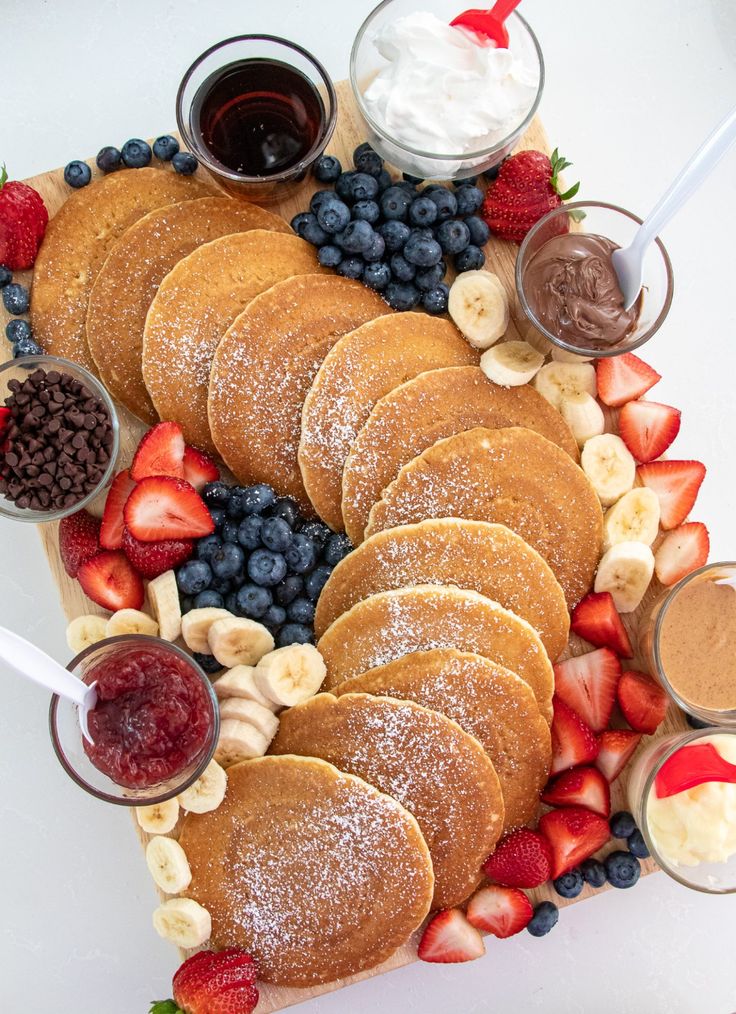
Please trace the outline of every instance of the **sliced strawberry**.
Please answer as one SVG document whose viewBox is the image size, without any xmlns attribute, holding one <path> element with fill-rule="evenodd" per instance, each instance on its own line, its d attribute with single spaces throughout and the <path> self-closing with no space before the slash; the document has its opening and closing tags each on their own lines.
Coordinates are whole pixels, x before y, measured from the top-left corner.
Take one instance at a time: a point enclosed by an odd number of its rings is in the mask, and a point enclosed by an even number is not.
<svg viewBox="0 0 736 1014">
<path fill-rule="evenodd" d="M 2 440 L 4 433 L 9 426 L 12 413 L 10 408 L 4 406 L 0 406 L 0 440 Z"/>
<path fill-rule="evenodd" d="M 238 947 L 217 952 L 207 951 L 199 952 L 182 964 L 175 974 L 173 980 L 173 993 L 177 1008 L 195 1014 L 251 1014 L 258 1002 L 258 991 L 256 987 L 256 967 L 252 957 Z M 164 1014 L 171 1010 L 171 1001 L 162 1003 L 158 1009 Z M 152 1009 L 153 1014 L 157 1009 L 155 1005 Z"/>
<path fill-rule="evenodd" d="M 615 699 L 616 688 L 621 672 L 621 666 L 616 654 L 609 648 L 603 647 L 593 651 L 568 659 L 554 666 L 555 692 L 558 698 L 572 709 L 596 732 L 603 730 L 608 724 Z"/>
<path fill-rule="evenodd" d="M 588 810 L 573 807 L 568 809 L 560 809 L 549 811 L 540 818 L 539 827 L 549 842 L 552 850 L 553 858 L 551 876 L 554 880 L 592 855 L 610 839 L 610 829 L 606 819 Z"/>
<path fill-rule="evenodd" d="M 701 462 L 693 460 L 686 461 L 666 460 L 639 465 L 637 474 L 642 483 L 653 490 L 657 496 L 660 504 L 660 522 L 663 529 L 668 530 L 675 528 L 684 522 L 695 502 L 707 470 Z"/>
<path fill-rule="evenodd" d="M 131 476 L 136 482 L 150 476 L 171 476 L 175 478 L 183 478 L 185 445 L 182 428 L 177 422 L 161 422 L 149 430 L 143 437 L 134 456 L 130 470 Z"/>
<path fill-rule="evenodd" d="M 85 510 L 81 510 L 62 519 L 59 528 L 59 551 L 66 573 L 71 577 L 77 577 L 80 566 L 100 552 L 100 521 Z"/>
<path fill-rule="evenodd" d="M 220 471 L 210 457 L 203 452 L 191 446 L 185 446 L 183 462 L 184 477 L 199 493 L 207 483 L 215 481 L 220 478 Z"/>
<path fill-rule="evenodd" d="M 188 560 L 192 555 L 194 544 L 193 539 L 175 540 L 165 540 L 157 542 L 143 542 L 136 539 L 126 528 L 123 534 L 122 549 L 136 570 L 145 578 L 152 579 Z"/>
<path fill-rule="evenodd" d="M 467 920 L 477 929 L 491 934 L 499 938 L 511 937 L 526 927 L 533 915 L 533 908 L 527 896 L 520 889 L 502 886 L 492 885 L 481 889 L 471 898 L 467 908 Z"/>
<path fill-rule="evenodd" d="M 487 858 L 482 868 L 487 877 L 505 886 L 531 888 L 541 885 L 549 879 L 551 867 L 551 851 L 545 838 L 536 831 L 523 827 L 506 834 L 497 845 L 494 852 Z"/>
<path fill-rule="evenodd" d="M 232 983 L 212 990 L 208 993 L 206 1005 L 198 1008 L 196 1014 L 252 1014 L 258 1004 L 259 992 L 255 985 L 247 983 Z"/>
<path fill-rule="evenodd" d="M 631 353 L 625 353 L 618 356 L 601 359 L 597 365 L 597 391 L 599 399 L 609 406 L 618 407 L 634 399 L 639 398 L 649 390 L 661 379 L 661 375 L 638 357 Z"/>
<path fill-rule="evenodd" d="M 642 738 L 641 734 L 628 730 L 606 730 L 598 737 L 599 751 L 595 764 L 610 784 L 614 782 L 626 765 L 633 754 Z"/>
<path fill-rule="evenodd" d="M 133 568 L 122 551 L 104 551 L 81 565 L 77 577 L 82 589 L 89 598 L 100 606 L 113 612 L 125 608 L 141 609 L 144 598 L 144 589 L 141 577 Z"/>
<path fill-rule="evenodd" d="M 682 525 L 667 534 L 655 553 L 655 572 L 658 579 L 665 586 L 671 586 L 693 571 L 706 564 L 710 549 L 708 529 L 702 522 L 690 522 Z"/>
<path fill-rule="evenodd" d="M 623 406 L 619 415 L 619 433 L 632 455 L 640 462 L 650 462 L 661 456 L 670 446 L 679 432 L 681 420 L 681 413 L 678 409 L 659 403 L 638 400 L 628 402 Z"/>
<path fill-rule="evenodd" d="M 588 766 L 574 769 L 562 773 L 550 782 L 542 795 L 542 801 L 552 806 L 560 807 L 579 806 L 605 817 L 610 815 L 611 806 L 609 785 L 603 775 L 597 768 Z"/>
<path fill-rule="evenodd" d="M 633 650 L 627 632 L 615 607 L 612 595 L 608 592 L 597 593 L 591 592 L 580 601 L 573 611 L 571 626 L 573 632 L 597 647 L 608 647 L 621 657 L 633 657 Z"/>
<path fill-rule="evenodd" d="M 100 534 L 100 544 L 104 549 L 121 549 L 124 526 L 123 510 L 129 496 L 135 486 L 134 482 L 131 478 L 128 470 L 124 470 L 116 475 L 109 489 L 104 509 Z"/>
<path fill-rule="evenodd" d="M 598 742 L 593 731 L 578 714 L 556 695 L 553 701 L 553 721 L 551 727 L 552 751 L 552 762 L 549 775 L 554 775 L 569 768 L 595 760 L 598 752 Z"/>
<path fill-rule="evenodd" d="M 634 731 L 652 735 L 664 719 L 667 711 L 668 697 L 662 687 L 647 674 L 631 670 L 623 673 L 619 682 L 617 693 L 618 702 L 625 718 Z"/>
<path fill-rule="evenodd" d="M 191 485 L 186 480 L 163 476 L 150 476 L 138 483 L 125 504 L 124 513 L 125 525 L 136 539 L 145 542 L 155 542 L 164 540 L 197 538 L 214 532 L 214 522 L 204 503 Z"/>
<path fill-rule="evenodd" d="M 423 961 L 445 963 L 470 961 L 482 956 L 485 952 L 485 947 L 481 936 L 477 929 L 471 925 L 459 909 L 454 908 L 438 912 L 430 921 L 426 927 L 418 946 L 418 957 Z"/>
</svg>

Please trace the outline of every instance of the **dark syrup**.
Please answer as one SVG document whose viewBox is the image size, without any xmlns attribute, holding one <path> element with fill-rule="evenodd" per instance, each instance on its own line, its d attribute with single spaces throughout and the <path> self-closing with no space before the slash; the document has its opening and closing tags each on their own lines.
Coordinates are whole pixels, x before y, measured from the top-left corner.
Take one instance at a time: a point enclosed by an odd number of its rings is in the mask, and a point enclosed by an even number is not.
<svg viewBox="0 0 736 1014">
<path fill-rule="evenodd" d="M 233 172 L 248 176 L 271 176 L 287 170 L 305 158 L 319 139 L 325 119 L 325 111 L 321 97 L 311 81 L 299 71 L 285 63 L 262 59 L 251 59 L 230 64 L 207 78 L 196 92 L 191 109 L 191 127 L 216 160 Z"/>
</svg>

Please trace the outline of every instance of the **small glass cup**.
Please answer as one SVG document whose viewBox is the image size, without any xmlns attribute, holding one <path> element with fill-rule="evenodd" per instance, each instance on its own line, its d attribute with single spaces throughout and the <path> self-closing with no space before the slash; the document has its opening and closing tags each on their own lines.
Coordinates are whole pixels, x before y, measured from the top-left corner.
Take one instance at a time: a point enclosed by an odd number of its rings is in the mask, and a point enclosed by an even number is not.
<svg viewBox="0 0 736 1014">
<path fill-rule="evenodd" d="M 172 643 L 145 635 L 122 635 L 103 640 L 82 651 L 67 666 L 68 670 L 87 683 L 93 682 L 95 667 L 103 660 L 125 648 L 155 648 L 185 661 L 205 689 L 210 710 L 210 734 L 199 753 L 188 766 L 167 781 L 154 786 L 139 789 L 122 787 L 92 764 L 84 750 L 77 706 L 67 699 L 52 695 L 49 713 L 49 724 L 52 743 L 58 759 L 69 776 L 88 793 L 103 801 L 125 806 L 151 805 L 163 802 L 181 793 L 200 777 L 212 758 L 219 737 L 219 709 L 217 699 L 209 680 L 191 656 Z"/>
<path fill-rule="evenodd" d="M 84 497 L 67 507 L 47 511 L 18 508 L 15 503 L 0 494 L 0 517 L 6 517 L 12 520 L 37 523 L 57 521 L 86 507 L 104 491 L 111 482 L 115 473 L 119 449 L 119 424 L 116 409 L 107 391 L 95 377 L 76 363 L 52 356 L 38 355 L 9 360 L 0 366 L 0 406 L 9 394 L 8 382 L 14 379 L 24 382 L 36 369 L 41 368 L 48 372 L 55 371 L 68 374 L 86 386 L 94 396 L 105 406 L 110 418 L 113 437 L 108 464 L 98 484 Z"/>
<path fill-rule="evenodd" d="M 279 37 L 260 34 L 250 34 L 229 38 L 212 46 L 199 56 L 185 73 L 177 93 L 176 114 L 179 131 L 186 146 L 220 185 L 234 196 L 265 204 L 280 200 L 299 187 L 311 166 L 323 153 L 334 131 L 337 115 L 337 98 L 332 81 L 322 64 L 303 47 Z M 319 131 L 311 147 L 297 162 L 280 172 L 269 175 L 247 175 L 234 171 L 217 159 L 205 144 L 193 116 L 193 109 L 197 96 L 228 68 L 243 61 L 265 61 L 285 65 L 303 75 L 315 89 L 323 105 L 323 115 Z"/>
<path fill-rule="evenodd" d="M 572 344 L 548 330 L 535 312 L 534 292 L 528 290 L 525 284 L 526 269 L 530 261 L 547 241 L 565 231 L 580 231 L 579 216 L 584 213 L 584 229 L 587 233 L 605 236 L 622 248 L 629 245 L 642 220 L 629 211 L 608 203 L 592 201 L 567 203 L 549 212 L 532 227 L 523 240 L 516 261 L 515 276 L 517 295 L 523 312 L 534 327 L 548 342 L 567 353 L 588 358 L 607 358 L 630 352 L 646 343 L 661 327 L 669 311 L 673 295 L 673 274 L 669 255 L 660 239 L 656 239 L 647 250 L 643 267 L 643 281 L 644 293 L 641 309 L 635 330 L 616 346 L 592 347 Z"/>
<path fill-rule="evenodd" d="M 627 787 L 629 807 L 637 822 L 653 859 L 664 872 L 683 886 L 705 893 L 718 894 L 728 894 L 736 892 L 736 853 L 725 862 L 701 863 L 695 866 L 682 865 L 667 856 L 658 845 L 648 818 L 648 805 L 654 789 L 656 776 L 665 762 L 683 747 L 715 735 L 735 736 L 736 729 L 722 729 L 710 728 L 689 732 L 679 733 L 651 741 L 648 747 L 638 755 L 632 767 Z"/>
</svg>

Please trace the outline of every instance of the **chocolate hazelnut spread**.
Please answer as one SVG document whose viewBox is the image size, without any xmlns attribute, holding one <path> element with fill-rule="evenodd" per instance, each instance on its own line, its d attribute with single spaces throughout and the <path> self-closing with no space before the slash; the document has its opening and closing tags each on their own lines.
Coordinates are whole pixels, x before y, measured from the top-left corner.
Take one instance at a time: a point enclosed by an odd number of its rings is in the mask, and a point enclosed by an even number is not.
<svg viewBox="0 0 736 1014">
<path fill-rule="evenodd" d="M 571 344 L 587 348 L 607 347 L 619 343 L 635 329 L 640 309 L 641 298 L 628 310 L 624 309 L 623 299 L 611 258 L 618 245 L 600 235 L 572 232 L 550 238 L 532 257 L 524 273 L 524 289 L 533 312 L 548 331 Z"/>
</svg>

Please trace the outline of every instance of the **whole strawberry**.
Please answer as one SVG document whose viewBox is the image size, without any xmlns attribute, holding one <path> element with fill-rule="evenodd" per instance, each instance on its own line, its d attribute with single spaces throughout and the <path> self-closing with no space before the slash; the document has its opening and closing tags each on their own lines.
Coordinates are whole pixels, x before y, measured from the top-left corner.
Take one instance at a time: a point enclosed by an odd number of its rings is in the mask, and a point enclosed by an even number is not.
<svg viewBox="0 0 736 1014">
<path fill-rule="evenodd" d="M 218 952 L 201 951 L 183 963 L 175 974 L 173 980 L 173 1000 L 162 1001 L 152 1004 L 149 1014 L 251 1014 L 258 1002 L 258 990 L 256 986 L 256 966 L 251 956 L 240 949 L 234 948 Z"/>
<path fill-rule="evenodd" d="M 559 193 L 559 173 L 572 164 L 559 155 L 556 148 L 551 158 L 539 151 L 525 150 L 506 159 L 502 164 L 496 179 L 489 187 L 481 210 L 482 216 L 493 233 L 503 239 L 520 243 L 531 227 L 547 213 L 578 193 L 579 182 L 563 193 Z"/>
<path fill-rule="evenodd" d="M 0 170 L 0 262 L 12 271 L 29 269 L 33 265 L 48 222 L 48 213 L 42 198 L 34 189 L 19 181 L 7 181 L 7 173 L 4 164 Z"/>
</svg>

